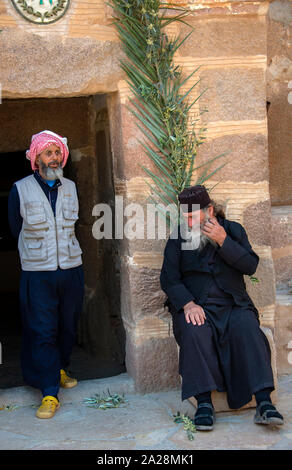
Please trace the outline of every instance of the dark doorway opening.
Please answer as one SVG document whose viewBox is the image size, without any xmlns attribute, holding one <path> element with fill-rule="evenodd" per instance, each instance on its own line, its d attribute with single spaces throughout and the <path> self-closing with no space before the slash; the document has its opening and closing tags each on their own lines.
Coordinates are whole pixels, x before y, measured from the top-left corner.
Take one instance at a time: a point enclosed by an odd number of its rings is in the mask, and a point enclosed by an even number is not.
<svg viewBox="0 0 292 470">
<path fill-rule="evenodd" d="M 45 129 L 49 129 L 67 137 L 70 150 L 68 162 L 64 170 L 64 176 L 75 181 L 78 193 L 80 210 L 76 230 L 83 252 L 83 262 L 85 274 L 85 298 L 83 312 L 80 318 L 77 341 L 71 358 L 70 371 L 79 380 L 103 378 L 113 376 L 125 372 L 125 334 L 120 314 L 119 249 L 115 240 L 95 240 L 92 235 L 93 220 L 92 207 L 99 202 L 113 203 L 114 193 L 108 115 L 105 95 L 77 98 L 10 100 L 3 100 L 0 110 L 0 118 L 2 125 L 0 131 L 0 157 L 1 161 L 0 192 L 0 210 L 1 222 L 0 245 L 0 291 L 2 316 L 0 330 L 0 340 L 2 347 L 2 364 L 0 364 L 0 389 L 23 385 L 20 363 L 21 337 L 22 328 L 19 301 L 19 283 L 21 271 L 16 241 L 9 230 L 7 206 L 9 192 L 14 182 L 32 173 L 30 163 L 25 157 L 25 151 L 29 146 L 31 135 Z M 20 135 L 19 129 L 24 130 Z"/>
<path fill-rule="evenodd" d="M 13 237 L 9 227 L 8 216 L 8 198 L 9 192 L 14 182 L 30 174 L 30 166 L 28 162 L 25 158 L 25 151 L 19 151 L 0 154 L 1 164 L 0 189 L 0 214 L 1 220 L 0 243 L 0 273 L 1 317 L 1 332 L 0 339 L 2 347 L 2 363 L 0 366 L 0 388 L 16 386 L 23 384 L 21 373 L 19 356 L 21 345 L 21 332 L 22 330 L 18 291 L 20 275 L 20 265 L 17 247 L 17 240 Z"/>
</svg>

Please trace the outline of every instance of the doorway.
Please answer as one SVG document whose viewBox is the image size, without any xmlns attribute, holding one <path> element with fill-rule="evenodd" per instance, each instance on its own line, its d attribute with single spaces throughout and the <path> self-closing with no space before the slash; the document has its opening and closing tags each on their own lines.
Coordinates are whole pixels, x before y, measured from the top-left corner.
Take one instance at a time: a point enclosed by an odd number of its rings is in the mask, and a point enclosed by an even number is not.
<svg viewBox="0 0 292 470">
<path fill-rule="evenodd" d="M 0 155 L 2 167 L 0 182 L 0 208 L 1 218 L 0 251 L 0 291 L 2 310 L 0 337 L 2 348 L 2 364 L 0 364 L 0 389 L 23 385 L 20 364 L 21 332 L 21 316 L 19 308 L 18 293 L 20 274 L 20 266 L 16 242 L 9 229 L 7 210 L 8 195 L 13 183 L 31 173 L 30 163 L 25 159 L 25 151 L 29 146 L 32 134 L 48 129 L 67 137 L 70 151 L 68 162 L 64 170 L 64 176 L 76 182 L 79 201 L 79 219 L 76 225 L 76 231 L 83 253 L 83 261 L 85 276 L 85 296 L 83 310 L 79 324 L 77 341 L 73 352 L 69 370 L 80 380 L 102 378 L 120 374 L 125 371 L 125 334 L 121 318 L 120 301 L 119 247 L 116 240 L 97 240 L 93 238 L 92 227 L 94 220 L 92 213 L 93 206 L 100 202 L 113 204 L 114 198 L 113 169 L 106 95 L 97 95 L 84 97 L 44 99 L 3 100 L 0 109 Z"/>
</svg>

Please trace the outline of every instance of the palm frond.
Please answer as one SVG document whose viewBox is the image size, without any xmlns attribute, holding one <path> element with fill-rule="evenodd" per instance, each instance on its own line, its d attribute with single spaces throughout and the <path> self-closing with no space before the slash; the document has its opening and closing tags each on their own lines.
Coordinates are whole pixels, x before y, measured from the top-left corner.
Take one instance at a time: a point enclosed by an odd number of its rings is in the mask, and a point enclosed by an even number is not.
<svg viewBox="0 0 292 470">
<path fill-rule="evenodd" d="M 191 184 L 194 172 L 199 169 L 203 170 L 196 182 L 202 182 L 206 181 L 223 168 L 226 163 L 211 171 L 210 166 L 217 159 L 222 157 L 226 152 L 215 157 L 201 164 L 197 165 L 197 148 L 204 142 L 206 127 L 200 129 L 197 135 L 191 125 L 189 112 L 192 107 L 208 89 L 203 90 L 195 100 L 189 99 L 200 81 L 200 77 L 195 83 L 182 93 L 182 89 L 191 78 L 199 69 L 201 65 L 191 72 L 187 77 L 183 77 L 182 68 L 174 63 L 174 55 L 190 37 L 194 30 L 185 20 L 189 13 L 187 9 L 177 4 L 162 3 L 158 0 L 112 0 L 110 4 L 114 11 L 114 22 L 127 59 L 121 62 L 121 66 L 126 75 L 126 79 L 132 95 L 129 99 L 129 108 L 136 121 L 137 128 L 141 131 L 144 139 L 139 141 L 145 153 L 157 171 L 142 166 L 143 170 L 153 183 L 146 182 L 157 200 L 165 204 L 172 203 L 178 204 L 177 194 L 186 186 Z M 169 39 L 164 29 L 174 22 L 187 24 L 192 30 L 182 38 L 179 34 L 176 38 Z M 198 113 L 202 115 L 205 110 Z"/>
</svg>

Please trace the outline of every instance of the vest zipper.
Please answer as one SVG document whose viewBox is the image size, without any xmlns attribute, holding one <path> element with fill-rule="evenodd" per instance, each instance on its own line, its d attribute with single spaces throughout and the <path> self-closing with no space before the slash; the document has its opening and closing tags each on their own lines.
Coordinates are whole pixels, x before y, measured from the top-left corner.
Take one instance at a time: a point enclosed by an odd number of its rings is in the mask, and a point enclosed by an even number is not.
<svg viewBox="0 0 292 470">
<path fill-rule="evenodd" d="M 59 267 L 59 257 L 58 246 L 58 242 L 57 227 L 56 216 L 54 216 L 55 224 L 56 241 L 56 246 L 57 262 L 57 267 Z"/>
<path fill-rule="evenodd" d="M 55 212 L 54 216 L 55 226 L 56 242 L 56 246 L 57 262 L 57 269 L 59 266 L 59 260 L 58 243 L 57 226 L 56 217 L 57 203 L 55 207 Z M 49 199 L 50 205 L 53 211 L 53 209 L 51 199 L 51 192 L 49 189 Z"/>
</svg>

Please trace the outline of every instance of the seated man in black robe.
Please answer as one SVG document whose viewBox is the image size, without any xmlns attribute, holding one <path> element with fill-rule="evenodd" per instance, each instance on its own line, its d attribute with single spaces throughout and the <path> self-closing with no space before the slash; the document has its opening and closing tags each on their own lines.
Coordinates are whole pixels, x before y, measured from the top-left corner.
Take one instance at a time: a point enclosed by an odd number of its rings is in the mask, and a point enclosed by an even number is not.
<svg viewBox="0 0 292 470">
<path fill-rule="evenodd" d="M 238 222 L 226 220 L 223 209 L 211 200 L 205 186 L 198 185 L 185 189 L 179 196 L 179 201 L 186 220 L 193 249 L 185 249 L 187 241 L 182 223 L 170 236 L 165 247 L 163 264 L 160 277 L 161 287 L 168 297 L 166 303 L 172 315 L 174 336 L 180 348 L 179 359 L 179 372 L 182 378 L 182 400 L 195 396 L 198 405 L 194 420 L 197 430 L 212 430 L 215 417 L 211 396 L 211 390 L 226 391 L 229 408 L 237 409 L 248 403 L 255 394 L 257 405 L 254 422 L 258 424 L 283 424 L 283 417 L 272 404 L 270 394 L 274 389 L 274 384 L 269 343 L 265 335 L 260 328 L 258 311 L 247 293 L 243 275 L 251 275 L 255 273 L 259 260 L 257 254 L 253 251 L 244 228 Z"/>
</svg>

